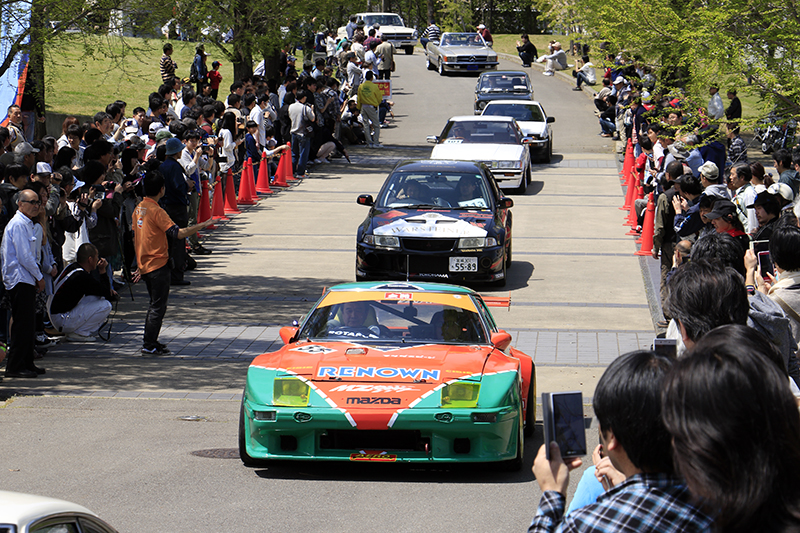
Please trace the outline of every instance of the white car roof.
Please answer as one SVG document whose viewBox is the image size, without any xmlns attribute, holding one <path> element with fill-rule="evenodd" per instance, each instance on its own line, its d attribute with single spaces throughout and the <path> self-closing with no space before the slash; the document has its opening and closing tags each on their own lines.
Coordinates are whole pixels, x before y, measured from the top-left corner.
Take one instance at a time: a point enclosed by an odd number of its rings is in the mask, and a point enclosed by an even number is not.
<svg viewBox="0 0 800 533">
<path fill-rule="evenodd" d="M 62 513 L 80 513 L 98 517 L 95 513 L 79 505 L 66 501 L 42 496 L 6 491 L 0 491 L 0 524 L 9 523 L 21 526 L 43 517 L 50 515 Z"/>
<path fill-rule="evenodd" d="M 538 101 L 518 99 L 499 99 L 495 100 L 488 100 L 486 107 L 493 104 L 505 104 L 522 105 L 526 105 L 533 104 L 541 106 Z"/>
<path fill-rule="evenodd" d="M 514 121 L 514 117 L 502 116 L 493 116 L 471 115 L 464 116 L 458 116 L 452 117 L 447 121 L 470 122 L 472 121 L 477 122 L 485 122 L 489 121 L 504 122 L 510 122 Z M 513 102 L 519 103 L 519 100 Z"/>
</svg>

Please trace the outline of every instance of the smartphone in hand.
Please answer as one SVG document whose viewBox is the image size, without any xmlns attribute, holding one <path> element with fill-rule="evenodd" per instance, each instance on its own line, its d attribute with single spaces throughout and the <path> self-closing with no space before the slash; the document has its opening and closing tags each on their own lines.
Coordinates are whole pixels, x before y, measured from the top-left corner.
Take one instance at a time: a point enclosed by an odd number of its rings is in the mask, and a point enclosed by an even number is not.
<svg viewBox="0 0 800 533">
<path fill-rule="evenodd" d="M 577 457 L 587 455 L 582 393 L 578 391 L 566 392 L 542 393 L 544 423 L 545 445 L 547 459 L 550 459 L 549 443 L 554 441 L 558 444 L 563 458 Z"/>
</svg>

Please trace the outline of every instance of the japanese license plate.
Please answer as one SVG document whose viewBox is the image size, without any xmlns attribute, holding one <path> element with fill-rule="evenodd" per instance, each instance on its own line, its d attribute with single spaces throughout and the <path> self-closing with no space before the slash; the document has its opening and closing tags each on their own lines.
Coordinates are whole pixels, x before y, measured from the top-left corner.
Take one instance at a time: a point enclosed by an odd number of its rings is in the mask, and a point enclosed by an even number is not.
<svg viewBox="0 0 800 533">
<path fill-rule="evenodd" d="M 449 257 L 449 272 L 477 272 L 478 268 L 477 261 L 477 257 Z"/>
</svg>

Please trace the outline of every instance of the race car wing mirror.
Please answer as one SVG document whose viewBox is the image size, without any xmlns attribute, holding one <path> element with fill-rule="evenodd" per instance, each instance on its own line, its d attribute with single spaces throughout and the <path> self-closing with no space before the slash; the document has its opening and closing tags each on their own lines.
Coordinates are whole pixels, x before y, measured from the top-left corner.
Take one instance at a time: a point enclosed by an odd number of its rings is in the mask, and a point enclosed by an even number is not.
<svg viewBox="0 0 800 533">
<path fill-rule="evenodd" d="M 498 203 L 499 203 L 499 207 L 503 209 L 507 209 L 513 207 L 514 203 L 513 204 L 513 199 L 506 197 L 501 197 Z"/>
<path fill-rule="evenodd" d="M 285 326 L 280 329 L 279 335 L 284 344 L 288 344 L 293 341 L 298 331 L 298 327 L 293 327 Z"/>
<path fill-rule="evenodd" d="M 512 338 L 510 334 L 503 330 L 499 330 L 498 332 L 493 332 L 491 335 L 491 342 L 493 346 L 502 351 L 508 348 L 512 340 Z"/>
<path fill-rule="evenodd" d="M 363 194 L 365 195 L 359 195 L 357 199 L 357 203 L 361 205 L 369 206 L 373 206 L 374 204 L 374 200 L 372 196 L 368 194 Z"/>
<path fill-rule="evenodd" d="M 439 142 L 439 137 L 437 136 L 427 136 L 427 142 L 430 143 L 435 144 Z"/>
</svg>

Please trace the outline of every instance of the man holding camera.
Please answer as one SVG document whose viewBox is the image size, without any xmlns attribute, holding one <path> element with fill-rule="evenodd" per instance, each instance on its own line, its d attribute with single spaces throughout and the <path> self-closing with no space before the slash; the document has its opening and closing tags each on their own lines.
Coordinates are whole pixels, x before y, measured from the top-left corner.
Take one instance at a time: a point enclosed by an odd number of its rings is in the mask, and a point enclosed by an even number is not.
<svg viewBox="0 0 800 533">
<path fill-rule="evenodd" d="M 289 117 L 291 121 L 291 138 L 294 172 L 295 176 L 301 178 L 305 178 L 306 166 L 309 156 L 311 144 L 312 126 L 316 119 L 313 106 L 307 104 L 309 93 L 306 89 L 297 92 L 297 98 L 296 102 L 290 105 L 288 109 Z"/>
<path fill-rule="evenodd" d="M 181 153 L 180 163 L 184 170 L 186 176 L 190 178 L 194 185 L 189 194 L 189 203 L 188 216 L 190 225 L 196 225 L 199 207 L 199 192 L 202 188 L 202 182 L 207 180 L 202 173 L 209 168 L 208 154 L 212 154 L 212 147 L 201 144 L 199 130 L 188 130 L 183 137 L 186 146 Z M 208 255 L 212 252 L 201 245 L 196 234 L 189 237 L 192 253 L 199 255 Z"/>
<path fill-rule="evenodd" d="M 53 324 L 60 332 L 65 333 L 67 341 L 80 342 L 90 342 L 95 340 L 94 335 L 106 320 L 112 309 L 110 280 L 106 274 L 108 262 L 99 256 L 98 248 L 90 243 L 84 243 L 78 248 L 76 262 L 67 266 L 57 279 L 54 286 L 54 293 L 49 311 Z M 99 282 L 90 273 L 96 269 L 100 275 Z"/>
<path fill-rule="evenodd" d="M 180 228 L 187 228 L 189 219 L 189 194 L 194 188 L 194 182 L 186 176 L 184 169 L 179 162 L 185 146 L 178 138 L 169 138 L 166 143 L 166 160 L 158 167 L 165 180 L 165 193 L 159 202 L 170 218 Z M 169 259 L 171 263 L 171 285 L 183 286 L 190 285 L 189 281 L 183 279 L 187 260 L 186 255 L 185 238 L 169 237 Z"/>
</svg>

